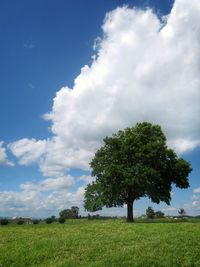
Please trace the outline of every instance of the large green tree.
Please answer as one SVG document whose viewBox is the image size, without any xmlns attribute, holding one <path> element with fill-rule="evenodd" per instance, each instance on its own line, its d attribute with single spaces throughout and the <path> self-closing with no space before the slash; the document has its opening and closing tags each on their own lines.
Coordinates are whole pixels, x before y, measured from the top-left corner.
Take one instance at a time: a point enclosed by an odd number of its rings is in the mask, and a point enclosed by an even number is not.
<svg viewBox="0 0 200 267">
<path fill-rule="evenodd" d="M 95 154 L 94 158 L 90 164 L 92 169 L 92 176 L 96 176 L 96 181 L 87 185 L 85 192 L 84 206 L 87 211 L 96 211 L 102 209 L 103 206 L 112 207 L 127 205 L 127 222 L 133 222 L 133 205 L 134 201 L 142 197 L 147 197 L 157 204 L 162 201 L 170 205 L 172 184 L 180 188 L 189 188 L 188 176 L 192 169 L 189 163 L 183 159 L 178 157 L 175 152 L 167 147 L 166 142 L 166 138 L 159 125 L 153 125 L 144 121 L 143 123 L 137 123 L 134 127 L 126 129 L 104 139 L 104 144 Z"/>
</svg>

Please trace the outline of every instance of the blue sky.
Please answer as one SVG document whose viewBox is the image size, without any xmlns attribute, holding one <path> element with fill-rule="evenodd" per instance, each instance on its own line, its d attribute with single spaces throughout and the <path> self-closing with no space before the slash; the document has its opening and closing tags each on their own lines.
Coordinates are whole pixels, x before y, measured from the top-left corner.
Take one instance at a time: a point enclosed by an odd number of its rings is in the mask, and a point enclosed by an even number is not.
<svg viewBox="0 0 200 267">
<path fill-rule="evenodd" d="M 13 1 L 9 0 L 0 3 L 0 32 L 1 36 L 0 63 L 1 76 L 0 83 L 0 120 L 2 124 L 0 137 L 0 216 L 34 215 L 42 217 L 55 214 L 61 209 L 75 204 L 81 207 L 85 185 L 91 180 L 88 164 L 104 136 L 143 120 L 161 124 L 171 146 L 183 157 L 191 162 L 193 170 L 190 176 L 190 187 L 187 191 L 174 189 L 170 208 L 163 204 L 158 206 L 146 200 L 140 200 L 135 205 L 136 215 L 142 214 L 148 205 L 161 209 L 167 214 L 177 214 L 177 208 L 184 207 L 189 214 L 199 214 L 200 204 L 199 160 L 200 150 L 199 121 L 198 116 L 200 95 L 198 58 L 199 57 L 198 16 L 199 4 L 197 0 L 192 0 L 189 9 L 186 1 L 156 0 L 158 1 L 86 0 Z M 104 214 L 125 214 L 125 209 L 103 210 Z"/>
</svg>

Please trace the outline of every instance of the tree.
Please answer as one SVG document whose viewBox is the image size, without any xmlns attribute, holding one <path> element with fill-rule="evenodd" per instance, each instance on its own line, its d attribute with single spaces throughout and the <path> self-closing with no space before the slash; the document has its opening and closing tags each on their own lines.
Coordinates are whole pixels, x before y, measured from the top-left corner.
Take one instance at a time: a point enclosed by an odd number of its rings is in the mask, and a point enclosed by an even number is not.
<svg viewBox="0 0 200 267">
<path fill-rule="evenodd" d="M 166 142 L 166 138 L 159 125 L 153 125 L 144 121 L 143 123 L 137 123 L 134 127 L 126 129 L 104 139 L 104 144 L 96 153 L 90 164 L 92 171 L 92 176 L 96 177 L 97 180 L 87 185 L 85 192 L 84 206 L 87 211 L 96 211 L 102 209 L 103 206 L 112 207 L 127 205 L 127 222 L 133 222 L 133 205 L 134 201 L 142 197 L 148 197 L 157 204 L 162 200 L 169 205 L 171 198 L 170 192 L 173 184 L 180 188 L 189 188 L 188 175 L 192 170 L 189 163 L 183 159 L 178 157 L 175 152 L 167 147 Z"/>
<path fill-rule="evenodd" d="M 184 208 L 180 208 L 178 211 L 178 212 L 181 217 L 185 217 L 183 216 L 186 215 L 186 212 Z"/>
<path fill-rule="evenodd" d="M 56 216 L 52 215 L 54 216 L 51 216 L 52 221 L 56 221 Z"/>
<path fill-rule="evenodd" d="M 72 206 L 71 209 L 72 218 L 78 218 L 79 212 L 79 208 L 76 206 Z"/>
<path fill-rule="evenodd" d="M 69 209 L 65 209 L 61 211 L 60 212 L 59 214 L 60 218 L 65 218 L 65 219 L 69 217 L 70 217 L 71 213 L 71 210 Z"/>
<path fill-rule="evenodd" d="M 155 212 L 155 217 L 158 218 L 164 218 L 165 216 L 165 215 L 162 211 L 159 211 Z"/>
<path fill-rule="evenodd" d="M 61 219 L 62 218 L 66 218 L 64 219 L 73 218 L 78 218 L 79 210 L 79 208 L 75 206 L 72 206 L 71 209 L 66 209 L 62 210 L 59 214 Z"/>
<path fill-rule="evenodd" d="M 153 219 L 155 217 L 155 213 L 152 207 L 148 207 L 146 210 L 146 215 L 148 219 Z"/>
</svg>

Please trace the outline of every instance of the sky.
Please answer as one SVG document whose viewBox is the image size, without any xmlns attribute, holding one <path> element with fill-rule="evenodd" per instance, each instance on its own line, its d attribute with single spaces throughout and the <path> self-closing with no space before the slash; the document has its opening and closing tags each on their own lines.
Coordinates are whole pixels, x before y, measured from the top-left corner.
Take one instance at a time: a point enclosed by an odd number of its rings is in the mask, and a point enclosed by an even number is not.
<svg viewBox="0 0 200 267">
<path fill-rule="evenodd" d="M 189 177 L 190 188 L 182 190 L 173 187 L 171 206 L 162 203 L 157 205 L 144 198 L 134 202 L 134 214 L 138 216 L 144 213 L 147 207 L 151 206 L 156 210 L 162 210 L 167 215 L 177 215 L 178 209 L 184 208 L 189 215 L 200 215 L 200 123 L 199 119 L 200 109 L 200 4 L 199 0 L 100 0 L 58 0 L 19 0 L 0 0 L 0 33 L 1 37 L 0 48 L 0 119 L 1 123 L 0 140 L 0 216 L 20 216 L 43 217 L 58 215 L 60 210 L 75 205 L 79 206 L 82 215 L 88 214 L 83 209 L 84 187 L 96 178 L 91 177 L 89 164 L 95 152 L 102 144 L 103 138 L 127 127 L 131 127 L 138 122 L 146 121 L 156 124 L 160 124 L 168 140 L 168 146 L 174 149 L 178 155 L 191 163 L 193 170 Z M 118 216 L 126 215 L 126 207 L 120 208 L 103 209 L 100 214 Z"/>
</svg>

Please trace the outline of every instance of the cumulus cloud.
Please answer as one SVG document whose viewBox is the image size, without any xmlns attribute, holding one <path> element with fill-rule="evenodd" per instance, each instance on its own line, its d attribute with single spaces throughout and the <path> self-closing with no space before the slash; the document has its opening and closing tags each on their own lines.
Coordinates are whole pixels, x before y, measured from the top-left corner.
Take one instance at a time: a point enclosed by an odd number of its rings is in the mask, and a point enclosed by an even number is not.
<svg viewBox="0 0 200 267">
<path fill-rule="evenodd" d="M 200 193 L 200 187 L 193 190 L 195 191 L 192 192 L 196 193 Z"/>
<path fill-rule="evenodd" d="M 83 199 L 84 192 L 84 188 L 80 187 L 74 192 L 70 192 L 68 189 L 64 188 L 51 191 L 47 196 L 45 192 L 38 191 L 33 187 L 21 185 L 22 191 L 18 192 L 12 191 L 0 191 L 0 204 L 1 202 L 0 210 L 0 214 L 8 216 L 20 216 L 43 217 L 53 215 L 58 215 L 59 211 L 65 208 L 72 207 L 70 206 L 76 205 L 81 206 Z M 83 213 L 83 207 L 82 210 Z"/>
<path fill-rule="evenodd" d="M 47 141 L 45 140 L 40 140 L 36 141 L 35 139 L 30 139 L 24 138 L 20 140 L 12 143 L 8 145 L 8 146 L 13 154 L 19 159 L 19 163 L 23 165 L 27 165 L 37 160 L 45 153 L 46 145 Z"/>
<path fill-rule="evenodd" d="M 199 61 L 200 57 L 199 19 L 200 3 L 194 0 L 189 3 L 185 1 L 175 1 L 174 7 L 168 18 L 166 24 L 163 28 L 161 22 L 151 10 L 143 11 L 126 8 L 118 8 L 107 15 L 103 27 L 104 36 L 98 43 L 98 49 L 92 65 L 83 67 L 80 74 L 75 80 L 75 84 L 72 90 L 65 86 L 57 92 L 54 102 L 52 111 L 44 117 L 52 121 L 52 130 L 53 134 L 60 137 L 67 147 L 86 147 L 88 151 L 91 143 L 91 149 L 101 141 L 104 136 L 112 133 L 121 128 L 133 125 L 139 121 L 148 121 L 161 124 L 169 140 L 169 144 L 175 147 L 177 151 L 182 153 L 193 149 L 200 144 L 200 138 L 199 134 L 200 126 L 198 115 L 200 111 L 200 96 Z"/>
<path fill-rule="evenodd" d="M 178 210 L 177 208 L 173 207 L 169 206 L 171 207 L 163 208 L 162 211 L 164 212 L 168 212 L 166 213 L 173 212 L 174 212 Z"/>
<path fill-rule="evenodd" d="M 83 175 L 79 177 L 79 180 L 85 182 L 87 184 L 92 182 L 93 180 L 94 182 L 94 177 L 93 177 L 89 175 Z"/>
<path fill-rule="evenodd" d="M 199 120 L 200 108 L 200 80 L 199 76 L 200 66 L 200 25 L 199 20 L 200 4 L 198 0 L 186 1 L 188 0 L 176 0 L 173 8 L 164 23 L 149 9 L 144 11 L 125 7 L 118 8 L 107 14 L 102 27 L 103 31 L 103 37 L 98 39 L 95 46 L 96 50 L 91 66 L 86 65 L 81 70 L 80 74 L 75 79 L 73 88 L 63 87 L 57 92 L 53 102 L 52 111 L 44 115 L 45 120 L 51 120 L 52 139 L 47 141 L 22 139 L 10 145 L 11 151 L 18 157 L 21 164 L 28 164 L 35 160 L 39 160 L 40 169 L 45 176 L 62 174 L 64 170 L 71 168 L 89 169 L 89 163 L 95 151 L 100 145 L 104 137 L 122 128 L 134 125 L 137 121 L 147 121 L 160 124 L 167 136 L 170 145 L 180 153 L 189 151 L 200 145 L 200 124 Z M 45 151 L 45 155 L 41 157 Z"/>
<path fill-rule="evenodd" d="M 144 10 L 133 9 L 126 7 L 120 7 L 107 14 L 102 26 L 103 34 L 95 44 L 95 51 L 91 65 L 85 65 L 75 79 L 73 88 L 63 87 L 56 93 L 51 111 L 42 117 L 51 122 L 52 138 L 47 140 L 23 139 L 8 145 L 12 152 L 19 160 L 20 164 L 27 165 L 37 160 L 42 174 L 47 177 L 55 178 L 64 177 L 67 170 L 74 168 L 89 170 L 89 164 L 96 150 L 101 144 L 103 138 L 125 127 L 129 127 L 140 121 L 147 121 L 161 125 L 167 137 L 169 145 L 176 149 L 179 154 L 190 151 L 200 145 L 200 123 L 199 119 L 200 109 L 200 16 L 200 0 L 176 0 L 172 10 L 165 20 L 160 19 L 150 9 Z"/>
<path fill-rule="evenodd" d="M 46 191 L 59 190 L 64 189 L 71 188 L 73 184 L 73 177 L 69 175 L 58 178 L 51 178 L 45 179 L 38 183 L 30 183 L 30 182 L 23 184 L 20 185 L 20 188 L 24 190 L 37 191 Z"/>
<path fill-rule="evenodd" d="M 3 146 L 4 142 L 2 141 L 0 141 L 0 165 L 14 166 L 14 163 L 8 160 L 6 152 L 6 148 Z"/>
<path fill-rule="evenodd" d="M 197 188 L 193 190 L 194 194 L 192 197 L 192 200 L 191 209 L 198 211 L 200 210 L 200 187 L 198 188 Z"/>
<path fill-rule="evenodd" d="M 183 207 L 185 208 L 187 213 L 194 215 L 199 215 L 200 207 L 200 188 L 197 188 L 193 190 L 193 194 L 194 193 L 191 198 L 191 201 L 187 203 L 185 203 Z"/>
<path fill-rule="evenodd" d="M 37 182 L 29 182 L 20 184 L 20 191 L 0 191 L 0 214 L 8 216 L 20 216 L 43 217 L 53 215 L 57 215 L 63 209 L 68 208 L 72 206 L 79 206 L 81 214 L 84 214 L 83 202 L 84 194 L 85 190 L 83 185 L 75 189 L 74 184 L 76 178 L 69 175 L 57 178 L 50 178 Z M 76 177 L 77 181 L 82 181 L 86 184 L 92 181 L 92 176 L 81 175 L 83 176 Z"/>
</svg>

